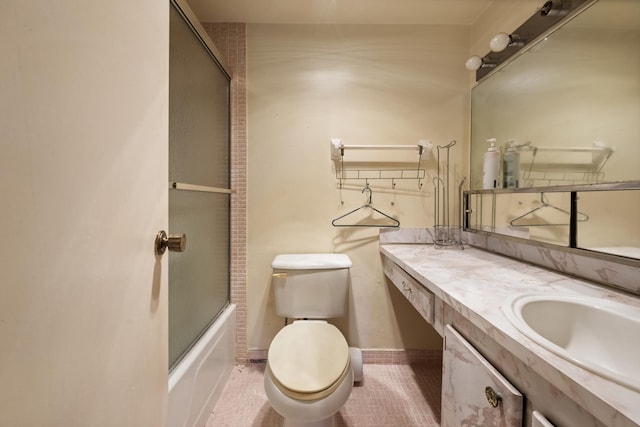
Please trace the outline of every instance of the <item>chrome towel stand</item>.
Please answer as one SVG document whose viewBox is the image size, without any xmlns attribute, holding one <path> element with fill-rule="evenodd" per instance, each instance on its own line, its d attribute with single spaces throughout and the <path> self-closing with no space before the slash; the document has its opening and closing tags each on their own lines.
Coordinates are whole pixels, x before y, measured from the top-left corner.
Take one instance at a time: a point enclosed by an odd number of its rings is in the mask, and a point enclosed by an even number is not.
<svg viewBox="0 0 640 427">
<path fill-rule="evenodd" d="M 434 190 L 434 245 L 436 248 L 455 247 L 464 249 L 461 238 L 461 228 L 460 224 L 451 224 L 450 219 L 450 199 L 449 195 L 450 191 L 450 155 L 449 157 L 450 149 L 457 143 L 454 139 L 450 143 L 444 146 L 437 146 L 437 176 L 433 178 Z M 441 167 L 440 151 L 445 150 L 446 159 L 443 166 Z M 466 178 L 460 183 L 459 190 L 459 194 Z"/>
</svg>

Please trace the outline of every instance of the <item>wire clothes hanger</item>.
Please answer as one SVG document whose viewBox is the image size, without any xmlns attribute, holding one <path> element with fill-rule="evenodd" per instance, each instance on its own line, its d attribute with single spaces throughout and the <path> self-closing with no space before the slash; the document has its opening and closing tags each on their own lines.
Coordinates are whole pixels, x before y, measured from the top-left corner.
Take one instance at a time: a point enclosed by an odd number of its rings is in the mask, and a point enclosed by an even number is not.
<svg viewBox="0 0 640 427">
<path fill-rule="evenodd" d="M 571 224 L 568 221 L 564 223 L 534 222 L 527 222 L 526 217 L 530 216 L 534 213 L 545 208 L 550 208 L 570 216 L 570 212 L 555 206 L 547 202 L 542 191 L 540 194 L 540 200 L 542 205 L 535 208 L 511 220 L 510 225 L 514 227 L 548 226 L 566 226 Z M 588 215 L 577 211 L 577 222 L 583 222 L 588 221 L 589 217 Z M 535 214 L 533 218 L 535 218 Z"/>
<path fill-rule="evenodd" d="M 400 223 L 398 220 L 380 211 L 372 206 L 372 191 L 367 182 L 365 187 L 361 192 L 369 191 L 368 203 L 341 216 L 332 220 L 332 225 L 336 227 L 391 227 L 395 228 L 399 227 Z M 386 219 L 390 221 L 390 223 L 381 223 L 377 220 L 370 218 L 363 219 L 356 223 L 337 224 L 338 221 L 355 213 L 366 208 L 370 209 L 382 215 Z"/>
</svg>

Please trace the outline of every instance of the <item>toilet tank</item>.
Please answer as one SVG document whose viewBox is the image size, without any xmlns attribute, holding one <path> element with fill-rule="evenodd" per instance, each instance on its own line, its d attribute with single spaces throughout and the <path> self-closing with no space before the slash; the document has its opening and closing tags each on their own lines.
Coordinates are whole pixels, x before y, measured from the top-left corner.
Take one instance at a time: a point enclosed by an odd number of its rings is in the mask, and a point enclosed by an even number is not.
<svg viewBox="0 0 640 427">
<path fill-rule="evenodd" d="M 352 263 L 349 257 L 343 254 L 283 254 L 275 257 L 272 263 L 273 273 L 272 283 L 275 291 L 276 314 L 283 317 L 295 318 L 324 319 L 345 316 L 347 307 L 348 293 L 349 269 Z"/>
</svg>

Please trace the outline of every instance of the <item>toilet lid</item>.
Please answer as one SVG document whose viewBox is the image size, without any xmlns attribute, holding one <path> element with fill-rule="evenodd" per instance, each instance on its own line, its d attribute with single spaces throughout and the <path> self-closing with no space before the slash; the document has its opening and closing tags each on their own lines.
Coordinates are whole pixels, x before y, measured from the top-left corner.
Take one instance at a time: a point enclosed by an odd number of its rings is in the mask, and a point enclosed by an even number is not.
<svg viewBox="0 0 640 427">
<path fill-rule="evenodd" d="M 326 389 L 330 387 L 341 378 L 349 362 L 349 349 L 346 340 L 336 327 L 323 321 L 297 321 L 282 329 L 273 340 L 270 346 L 268 354 L 268 364 L 275 379 L 286 388 L 299 393 L 315 393 Z"/>
</svg>

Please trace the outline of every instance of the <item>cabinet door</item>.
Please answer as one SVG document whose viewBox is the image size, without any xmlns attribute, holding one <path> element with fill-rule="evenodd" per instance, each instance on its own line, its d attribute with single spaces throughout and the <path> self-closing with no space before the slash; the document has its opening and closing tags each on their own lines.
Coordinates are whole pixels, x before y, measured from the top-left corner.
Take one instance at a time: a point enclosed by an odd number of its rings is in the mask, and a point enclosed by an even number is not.
<svg viewBox="0 0 640 427">
<path fill-rule="evenodd" d="M 547 420 L 546 417 L 537 411 L 533 411 L 532 416 L 532 427 L 555 427 L 552 423 Z"/>
<path fill-rule="evenodd" d="M 445 328 L 443 364 L 441 426 L 446 427 L 477 426 L 491 426 L 510 427 L 523 425 L 523 396 L 472 346 L 449 324 Z"/>
</svg>

